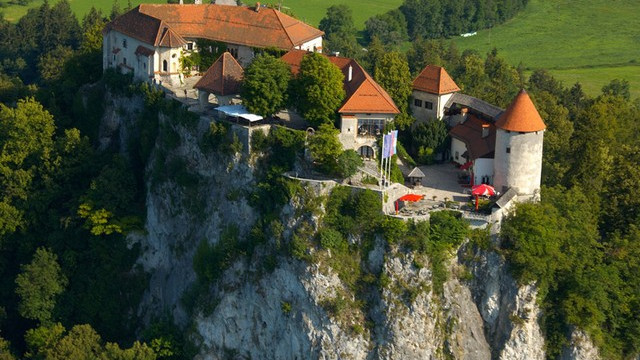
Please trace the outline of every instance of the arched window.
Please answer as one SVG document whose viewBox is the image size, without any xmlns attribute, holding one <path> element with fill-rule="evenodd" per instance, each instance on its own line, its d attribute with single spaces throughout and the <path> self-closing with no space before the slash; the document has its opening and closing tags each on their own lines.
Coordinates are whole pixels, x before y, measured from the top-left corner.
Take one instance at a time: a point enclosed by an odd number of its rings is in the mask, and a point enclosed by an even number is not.
<svg viewBox="0 0 640 360">
<path fill-rule="evenodd" d="M 163 72 L 167 72 L 168 70 L 168 64 L 166 60 L 163 60 Z"/>
</svg>

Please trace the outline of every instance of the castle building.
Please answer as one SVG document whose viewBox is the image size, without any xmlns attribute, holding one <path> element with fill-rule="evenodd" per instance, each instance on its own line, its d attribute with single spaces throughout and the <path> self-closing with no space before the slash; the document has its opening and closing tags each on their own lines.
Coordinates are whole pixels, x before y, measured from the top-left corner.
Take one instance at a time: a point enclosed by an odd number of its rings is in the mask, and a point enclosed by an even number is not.
<svg viewBox="0 0 640 360">
<path fill-rule="evenodd" d="M 546 126 L 525 90 L 521 90 L 507 109 L 502 109 L 477 98 L 460 93 L 460 89 L 443 68 L 429 64 L 414 81 L 411 109 L 418 122 L 437 121 L 445 121 L 450 129 L 451 145 L 445 157 L 458 164 L 462 170 L 470 170 L 472 184 L 484 183 L 493 185 L 498 192 L 505 193 L 510 190 L 515 195 L 527 197 L 536 196 L 540 188 L 542 163 L 543 137 Z"/>
<path fill-rule="evenodd" d="M 338 110 L 340 116 L 339 137 L 344 149 L 353 149 L 366 159 L 375 157 L 377 146 L 376 140 L 381 134 L 386 124 L 394 120 L 395 116 L 401 112 L 388 94 L 362 67 L 356 60 L 344 57 L 334 56 L 326 57 L 342 71 L 344 77 L 343 86 L 346 94 L 344 102 Z M 299 71 L 300 64 L 303 58 L 309 52 L 298 50 L 292 50 L 283 56 L 282 60 L 290 66 L 292 72 L 295 76 Z"/>
<path fill-rule="evenodd" d="M 321 52 L 323 32 L 315 28 L 276 10 L 258 5 L 253 7 L 206 4 L 141 4 L 107 24 L 103 32 L 103 68 L 118 68 L 124 72 L 132 73 L 138 79 L 149 81 L 153 80 L 173 83 L 180 82 L 183 71 L 188 69 L 182 69 L 182 57 L 198 51 L 222 52 L 228 50 L 242 66 L 248 65 L 254 58 L 256 51 L 266 48 L 275 48 L 283 50 L 298 49 Z M 196 40 L 208 40 L 210 44 L 208 49 L 198 49 Z M 224 47 L 215 50 L 211 47 Z"/>
</svg>

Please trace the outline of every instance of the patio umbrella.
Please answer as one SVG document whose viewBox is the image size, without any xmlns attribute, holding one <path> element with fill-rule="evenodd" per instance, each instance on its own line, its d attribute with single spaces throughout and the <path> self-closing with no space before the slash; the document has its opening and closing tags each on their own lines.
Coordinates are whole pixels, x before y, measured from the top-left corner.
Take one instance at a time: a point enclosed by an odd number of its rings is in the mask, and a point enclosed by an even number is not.
<svg viewBox="0 0 640 360">
<path fill-rule="evenodd" d="M 492 196 L 496 194 L 495 188 L 493 186 L 486 184 L 481 184 L 472 187 L 472 195 L 475 195 L 476 199 L 476 201 L 475 208 L 477 212 L 479 207 L 479 202 L 478 197 L 481 196 Z"/>
<path fill-rule="evenodd" d="M 398 208 L 398 203 L 401 201 L 409 201 L 416 202 L 424 198 L 424 195 L 411 194 L 407 194 L 397 199 L 395 203 L 396 213 L 397 214 L 399 209 Z"/>
</svg>

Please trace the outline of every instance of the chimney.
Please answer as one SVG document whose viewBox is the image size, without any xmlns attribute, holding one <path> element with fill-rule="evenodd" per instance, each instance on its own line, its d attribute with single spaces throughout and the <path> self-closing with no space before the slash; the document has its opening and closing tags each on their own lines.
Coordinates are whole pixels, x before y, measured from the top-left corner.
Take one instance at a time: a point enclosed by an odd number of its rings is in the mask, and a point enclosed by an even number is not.
<svg viewBox="0 0 640 360">
<path fill-rule="evenodd" d="M 463 107 L 460 109 L 460 113 L 461 117 L 460 123 L 464 123 L 467 119 L 468 109 L 467 107 Z"/>
<path fill-rule="evenodd" d="M 482 138 L 486 138 L 489 134 L 489 124 L 482 124 Z"/>
<path fill-rule="evenodd" d="M 335 51 L 331 53 L 331 56 L 337 57 L 341 54 L 340 53 L 339 51 Z"/>
<path fill-rule="evenodd" d="M 195 0 L 194 3 L 195 4 L 202 4 L 202 0 Z"/>
<path fill-rule="evenodd" d="M 179 3 L 181 5 L 183 5 L 184 4 L 183 0 L 180 0 Z"/>
<path fill-rule="evenodd" d="M 256 12 L 259 12 L 260 10 L 260 6 L 261 6 L 260 2 L 256 2 L 255 9 Z"/>
<path fill-rule="evenodd" d="M 348 80 L 346 81 L 350 82 L 352 79 L 353 72 L 353 68 L 350 64 L 348 70 Z"/>
</svg>

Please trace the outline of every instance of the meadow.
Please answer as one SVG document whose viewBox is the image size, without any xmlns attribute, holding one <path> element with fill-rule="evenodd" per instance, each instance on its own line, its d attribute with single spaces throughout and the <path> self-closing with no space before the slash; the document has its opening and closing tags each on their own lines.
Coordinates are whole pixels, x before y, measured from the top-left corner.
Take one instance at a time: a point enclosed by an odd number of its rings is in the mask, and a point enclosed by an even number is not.
<svg viewBox="0 0 640 360">
<path fill-rule="evenodd" d="M 298 18 L 312 25 L 317 26 L 326 13 L 326 9 L 332 5 L 342 4 L 346 4 L 352 8 L 354 20 L 356 26 L 358 30 L 364 29 L 364 24 L 367 19 L 373 15 L 382 13 L 400 6 L 403 0 L 350 0 L 352 1 L 338 0 L 268 0 L 261 3 L 280 4 L 284 10 L 290 11 Z M 72 9 L 79 19 L 93 6 L 100 9 L 104 12 L 109 13 L 112 7 L 113 0 L 69 0 Z M 12 5 L 5 7 L 0 7 L 0 11 L 7 20 L 14 22 L 26 13 L 29 8 L 39 7 L 45 0 L 33 0 L 28 6 Z M 166 0 L 131 0 L 131 5 L 136 6 L 141 3 L 166 3 Z M 119 0 L 120 7 L 123 8 L 127 6 L 127 0 Z M 7 5 L 9 0 L 0 0 L 0 4 L 5 3 Z M 50 0 L 51 4 L 56 0 Z M 252 1 L 246 3 L 252 3 Z"/>
<path fill-rule="evenodd" d="M 80 20 L 93 6 L 102 10 L 104 14 L 109 14 L 113 5 L 113 0 L 69 0 L 70 5 L 72 10 Z M 32 0 L 27 6 L 17 5 L 2 6 L 1 3 L 8 4 L 8 0 L 0 0 L 0 11 L 6 20 L 13 22 L 18 21 L 21 17 L 27 13 L 28 9 L 32 8 L 39 7 L 44 3 L 44 0 Z M 142 3 L 166 3 L 166 0 L 132 0 L 130 1 L 132 8 Z M 118 3 L 121 9 L 125 8 L 128 4 L 127 0 L 119 0 Z M 57 0 L 50 0 L 49 3 L 54 4 Z"/>
<path fill-rule="evenodd" d="M 452 39 L 460 49 L 475 49 L 484 54 L 493 48 L 497 48 L 500 55 L 515 66 L 521 62 L 529 69 L 544 68 L 548 69 L 568 86 L 579 80 L 587 92 L 594 95 L 599 93 L 602 86 L 614 78 L 625 79 L 630 82 L 632 91 L 635 96 L 640 96 L 640 23 L 637 19 L 639 4 L 637 0 L 617 0 L 613 3 L 609 0 L 530 0 L 525 10 L 509 21 L 492 29 L 479 31 L 477 35 L 465 38 L 459 37 Z"/>
</svg>

